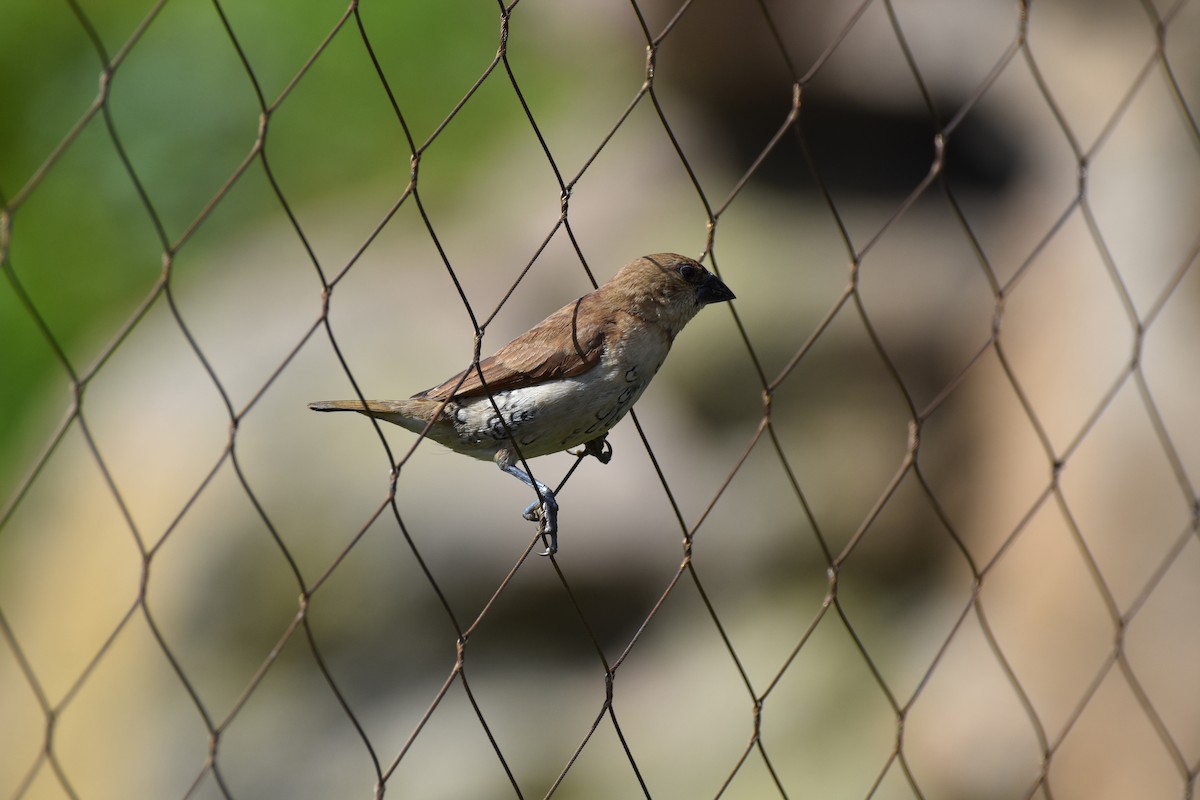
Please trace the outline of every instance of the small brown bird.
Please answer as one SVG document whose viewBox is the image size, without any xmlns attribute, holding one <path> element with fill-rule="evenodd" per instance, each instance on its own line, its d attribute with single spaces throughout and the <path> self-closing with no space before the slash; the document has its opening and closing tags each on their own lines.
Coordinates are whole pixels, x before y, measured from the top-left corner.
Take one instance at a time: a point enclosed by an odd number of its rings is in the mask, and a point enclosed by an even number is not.
<svg viewBox="0 0 1200 800">
<path fill-rule="evenodd" d="M 431 439 L 455 451 L 482 460 L 494 460 L 499 467 L 535 490 L 539 497 L 524 510 L 524 518 L 540 522 L 540 533 L 549 540 L 545 556 L 557 551 L 557 502 L 551 489 L 522 470 L 517 462 L 583 445 L 576 455 L 592 455 L 607 464 L 612 453 L 605 434 L 629 411 L 663 363 L 676 334 L 707 304 L 732 300 L 735 296 L 720 279 L 693 260 L 673 253 L 644 256 L 624 266 L 608 283 L 570 303 L 484 360 L 432 388 L 400 401 L 327 401 L 308 404 L 316 411 L 354 411 L 393 423 Z"/>
</svg>

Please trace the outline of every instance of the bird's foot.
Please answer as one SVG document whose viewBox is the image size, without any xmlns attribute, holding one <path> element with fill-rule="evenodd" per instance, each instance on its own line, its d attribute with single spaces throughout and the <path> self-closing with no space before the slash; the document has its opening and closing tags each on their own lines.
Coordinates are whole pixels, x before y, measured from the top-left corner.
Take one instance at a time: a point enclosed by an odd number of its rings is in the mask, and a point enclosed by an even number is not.
<svg viewBox="0 0 1200 800">
<path fill-rule="evenodd" d="M 558 505 L 552 492 L 546 492 L 542 501 L 536 501 L 530 504 L 523 512 L 523 517 L 528 520 L 540 522 L 539 533 L 548 547 L 538 555 L 547 556 L 556 553 L 558 549 L 557 520 Z"/>
<path fill-rule="evenodd" d="M 515 465 L 499 462 L 502 470 L 514 476 L 538 493 L 539 499 L 525 508 L 522 515 L 527 520 L 540 522 L 539 533 L 547 545 L 547 549 L 539 555 L 547 556 L 557 552 L 557 514 L 559 507 L 553 491 L 549 487 L 533 478 Z"/>
<path fill-rule="evenodd" d="M 606 464 L 610 462 L 613 454 L 613 448 L 604 435 L 585 443 L 582 448 L 575 450 L 569 451 L 569 453 L 581 458 L 589 455 L 594 457 L 602 464 Z"/>
</svg>

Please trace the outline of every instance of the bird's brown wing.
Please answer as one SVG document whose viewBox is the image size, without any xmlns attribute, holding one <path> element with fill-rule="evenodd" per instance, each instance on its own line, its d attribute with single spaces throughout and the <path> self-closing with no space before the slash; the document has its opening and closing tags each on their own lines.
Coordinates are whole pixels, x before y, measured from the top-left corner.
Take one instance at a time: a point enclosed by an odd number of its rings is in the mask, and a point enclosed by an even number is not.
<svg viewBox="0 0 1200 800">
<path fill-rule="evenodd" d="M 472 397 L 536 384 L 549 380 L 577 376 L 594 367 L 602 355 L 611 320 L 588 294 L 561 309 L 480 362 L 478 371 L 473 366 L 459 373 L 437 386 L 423 392 L 419 396 L 440 401 L 450 397 Z M 483 373 L 486 388 L 480 379 L 479 370 Z"/>
</svg>

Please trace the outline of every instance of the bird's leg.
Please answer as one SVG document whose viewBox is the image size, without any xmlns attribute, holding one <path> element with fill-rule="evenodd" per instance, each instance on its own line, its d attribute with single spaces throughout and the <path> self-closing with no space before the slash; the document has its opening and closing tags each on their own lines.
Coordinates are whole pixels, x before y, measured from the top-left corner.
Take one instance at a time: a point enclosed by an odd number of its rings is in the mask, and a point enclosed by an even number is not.
<svg viewBox="0 0 1200 800">
<path fill-rule="evenodd" d="M 582 457 L 590 455 L 594 457 L 602 464 L 606 464 L 610 462 L 613 454 L 613 450 L 611 445 L 606 438 L 606 434 L 585 443 L 581 449 L 569 451 L 572 455 Z"/>
<path fill-rule="evenodd" d="M 523 517 L 528 520 L 541 522 L 539 532 L 547 542 L 547 549 L 539 555 L 547 556 L 557 552 L 557 519 L 558 505 L 553 492 L 549 487 L 533 478 L 514 464 L 500 464 L 501 469 L 537 491 L 541 499 L 530 504 L 523 512 Z"/>
</svg>

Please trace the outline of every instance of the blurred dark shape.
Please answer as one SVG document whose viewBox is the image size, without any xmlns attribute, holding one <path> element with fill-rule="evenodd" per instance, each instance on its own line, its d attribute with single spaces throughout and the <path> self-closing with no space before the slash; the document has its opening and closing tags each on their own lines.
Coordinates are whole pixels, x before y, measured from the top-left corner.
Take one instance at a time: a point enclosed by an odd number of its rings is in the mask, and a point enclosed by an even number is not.
<svg viewBox="0 0 1200 800">
<path fill-rule="evenodd" d="M 818 96 L 802 101 L 799 129 L 818 175 L 832 191 L 859 196 L 905 196 L 926 177 L 934 158 L 934 122 L 924 107 L 888 108 L 867 105 L 850 98 Z M 1001 124 L 985 111 L 969 113 L 947 139 L 945 174 L 955 189 L 985 194 L 1002 193 L 1023 165 L 1018 148 Z M 778 90 L 760 95 L 746 93 L 735 98 L 709 97 L 703 108 L 709 118 L 706 126 L 736 165 L 752 164 L 786 116 L 787 107 L 781 103 Z M 813 178 L 796 135 L 787 135 L 766 158 L 755 176 L 778 191 L 805 192 L 813 186 Z M 938 108 L 957 109 L 962 103 L 938 102 Z"/>
<path fill-rule="evenodd" d="M 915 77 L 895 75 L 901 56 L 897 51 L 879 52 L 864 48 L 862 41 L 847 40 L 803 85 L 799 129 L 813 165 L 807 165 L 802 146 L 794 134 L 785 135 L 756 172 L 755 180 L 788 192 L 810 192 L 814 186 L 813 169 L 831 191 L 843 196 L 906 196 L 926 177 L 934 158 L 934 135 L 971 100 L 952 88 L 955 76 L 922 73 L 936 113 L 925 105 Z M 772 20 L 792 60 L 789 68 L 762 13 L 756 8 L 717 3 L 691 6 L 667 37 L 658 60 L 658 79 L 685 93 L 691 106 L 703 116 L 703 131 L 739 172 L 753 163 L 787 118 L 793 83 L 822 60 L 834 14 L 840 25 L 846 8 L 804 1 L 770 9 Z M 1004 120 L 988 109 L 975 108 L 955 127 L 947 141 L 945 174 L 956 190 L 985 194 L 1000 194 L 1024 165 L 1017 141 Z M 846 74 L 845 59 L 856 59 L 853 75 Z"/>
</svg>

